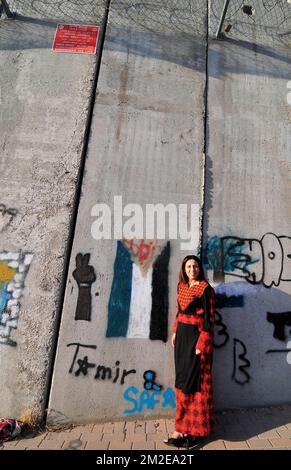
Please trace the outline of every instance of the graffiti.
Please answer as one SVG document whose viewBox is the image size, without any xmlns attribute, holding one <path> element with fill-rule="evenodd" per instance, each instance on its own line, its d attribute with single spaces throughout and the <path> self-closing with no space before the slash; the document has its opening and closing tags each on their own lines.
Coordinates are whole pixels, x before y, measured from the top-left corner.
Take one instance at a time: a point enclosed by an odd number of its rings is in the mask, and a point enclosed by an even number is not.
<svg viewBox="0 0 291 470">
<path fill-rule="evenodd" d="M 75 315 L 75 320 L 80 320 L 91 321 L 91 285 L 95 282 L 96 278 L 95 272 L 93 267 L 89 265 L 90 255 L 89 253 L 83 255 L 79 253 L 76 257 L 76 268 L 73 272 L 73 276 L 76 281 L 78 285 L 79 290 L 77 303 Z"/>
<path fill-rule="evenodd" d="M 108 321 L 106 335 L 107 338 L 116 337 L 139 338 L 144 338 L 166 342 L 168 337 L 168 296 L 169 292 L 168 281 L 168 268 L 170 256 L 170 242 L 167 243 L 155 259 L 151 267 L 147 266 L 146 272 L 140 269 L 140 265 L 132 259 L 132 254 L 126 243 L 118 241 L 114 267 L 114 274 L 108 307 Z M 150 259 L 153 260 L 151 253 Z M 139 247 L 144 245 L 138 244 Z"/>
<path fill-rule="evenodd" d="M 79 376 L 81 372 L 85 377 L 87 375 L 88 371 L 89 368 L 93 368 L 97 365 L 94 363 L 89 363 L 88 360 L 88 356 L 84 356 L 84 358 L 82 359 L 78 359 L 77 362 L 79 366 L 79 369 L 75 372 L 75 376 Z"/>
<path fill-rule="evenodd" d="M 232 308 L 243 307 L 244 305 L 244 297 L 241 295 L 235 295 L 229 296 L 224 293 L 216 293 L 216 307 L 219 308 Z"/>
<path fill-rule="evenodd" d="M 147 390 L 161 391 L 162 390 L 162 386 L 155 383 L 156 375 L 156 373 L 150 370 L 149 370 L 144 373 L 143 377 L 145 380 L 144 385 L 144 389 Z"/>
<path fill-rule="evenodd" d="M 124 245 L 129 249 L 132 259 L 132 260 L 138 264 L 142 272 L 145 273 L 149 269 L 153 262 L 154 258 L 161 249 L 159 245 L 158 246 L 158 241 L 150 241 L 148 242 L 145 240 L 138 241 L 134 240 L 123 240 Z"/>
<path fill-rule="evenodd" d="M 267 349 L 266 354 L 275 353 L 284 353 L 288 352 L 288 355 L 291 350 L 291 342 L 290 340 L 287 344 L 287 349 L 274 349 L 268 350 Z"/>
<path fill-rule="evenodd" d="M 262 283 L 265 287 L 278 286 L 281 281 L 291 281 L 291 238 L 287 236 L 277 236 L 272 233 L 266 233 L 260 240 L 235 237 L 212 237 L 207 243 L 203 259 L 206 267 L 213 270 L 213 275 L 214 281 L 224 282 L 224 276 L 229 275 L 241 278 L 252 284 L 258 284 Z"/>
<path fill-rule="evenodd" d="M 25 253 L 20 251 L 15 253 L 7 252 L 0 252 L 0 344 L 15 346 L 17 343 L 10 338 L 12 329 L 16 329 L 18 321 L 20 309 L 20 300 L 23 294 L 25 279 L 31 263 L 33 256 L 31 253 Z"/>
<path fill-rule="evenodd" d="M 232 295 L 230 296 L 224 293 L 216 293 L 215 300 L 215 304 L 217 308 L 236 308 L 244 306 L 244 297 L 241 295 Z M 226 345 L 229 340 L 229 336 L 226 325 L 223 323 L 222 316 L 217 309 L 215 312 L 215 325 L 219 328 L 216 332 L 216 337 L 218 336 L 225 339 L 220 342 L 215 342 L 214 347 L 216 348 L 220 348 Z"/>
<path fill-rule="evenodd" d="M 216 342 L 215 340 L 214 347 L 216 348 L 220 348 L 226 345 L 229 340 L 229 334 L 228 334 L 226 325 L 224 324 L 222 319 L 222 315 L 216 310 L 215 315 L 215 324 L 219 329 L 216 330 L 216 338 L 217 336 L 217 335 L 222 338 L 225 338 L 220 342 Z"/>
<path fill-rule="evenodd" d="M 247 351 L 246 347 L 243 342 L 235 338 L 233 341 L 233 364 L 234 364 L 232 377 L 237 384 L 243 385 L 249 382 L 250 378 L 249 373 L 245 369 L 250 367 L 250 361 L 246 357 Z M 240 378 L 242 374 L 245 378 Z M 241 363 L 238 362 L 241 361 Z"/>
<path fill-rule="evenodd" d="M 286 345 L 286 349 L 271 349 L 266 351 L 266 354 L 275 353 L 287 353 L 286 359 L 288 364 L 291 365 L 291 341 L 288 341 Z"/>
<path fill-rule="evenodd" d="M 7 208 L 4 204 L 0 204 L 0 233 L 11 223 L 12 219 L 16 216 L 17 212 L 17 210 L 12 208 Z"/>
<path fill-rule="evenodd" d="M 155 409 L 159 404 L 162 409 L 169 407 L 175 410 L 175 394 L 173 389 L 169 387 L 164 391 L 160 391 L 150 392 L 148 390 L 144 390 L 140 393 L 138 388 L 131 386 L 124 391 L 123 396 L 124 400 L 125 400 L 132 404 L 132 408 L 123 409 L 123 413 L 126 414 L 142 413 L 147 410 L 151 410 Z"/>
<path fill-rule="evenodd" d="M 273 324 L 274 326 L 274 332 L 273 337 L 281 341 L 285 341 L 286 339 L 285 330 L 285 326 L 291 326 L 291 312 L 274 313 L 268 312 L 267 313 L 267 321 Z"/>
<path fill-rule="evenodd" d="M 98 346 L 94 345 L 87 345 L 79 343 L 68 343 L 67 347 L 75 346 L 76 347 L 71 365 L 69 369 L 69 373 L 73 373 L 77 377 L 81 375 L 88 376 L 88 370 L 96 368 L 96 371 L 94 377 L 96 380 L 100 379 L 104 381 L 107 380 L 111 380 L 115 384 L 119 380 L 120 372 L 120 361 L 116 361 L 115 365 L 116 371 L 113 370 L 113 368 L 102 365 L 97 365 L 96 363 L 88 361 L 88 356 L 79 357 L 80 348 L 86 348 L 96 350 Z M 122 374 L 120 380 L 120 385 L 125 385 L 125 379 L 128 375 L 137 373 L 135 369 L 127 370 L 123 369 Z"/>
</svg>

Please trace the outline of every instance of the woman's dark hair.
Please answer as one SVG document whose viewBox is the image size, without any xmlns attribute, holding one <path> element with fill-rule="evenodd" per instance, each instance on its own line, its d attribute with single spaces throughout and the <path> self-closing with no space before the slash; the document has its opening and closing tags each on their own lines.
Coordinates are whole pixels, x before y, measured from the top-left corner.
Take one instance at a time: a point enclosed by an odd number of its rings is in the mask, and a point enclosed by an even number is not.
<svg viewBox="0 0 291 470">
<path fill-rule="evenodd" d="M 194 255 L 188 255 L 183 259 L 181 267 L 179 274 L 179 282 L 186 283 L 190 282 L 189 281 L 189 279 L 187 275 L 185 269 L 186 262 L 192 259 L 196 261 L 199 267 L 199 273 L 197 279 L 200 280 L 205 280 L 204 270 L 203 269 L 202 264 L 200 259 Z"/>
</svg>

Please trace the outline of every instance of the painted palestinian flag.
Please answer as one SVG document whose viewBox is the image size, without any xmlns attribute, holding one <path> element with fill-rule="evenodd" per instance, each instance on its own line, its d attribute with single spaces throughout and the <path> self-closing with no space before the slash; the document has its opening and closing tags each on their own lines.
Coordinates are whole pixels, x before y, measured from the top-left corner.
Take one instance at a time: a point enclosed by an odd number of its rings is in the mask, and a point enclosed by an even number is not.
<svg viewBox="0 0 291 470">
<path fill-rule="evenodd" d="M 162 248 L 155 242 L 125 240 L 117 242 L 117 249 L 114 267 L 114 274 L 108 306 L 108 321 L 106 337 L 147 338 L 153 340 L 167 341 L 168 333 L 168 270 L 170 254 L 170 241 Z"/>
</svg>

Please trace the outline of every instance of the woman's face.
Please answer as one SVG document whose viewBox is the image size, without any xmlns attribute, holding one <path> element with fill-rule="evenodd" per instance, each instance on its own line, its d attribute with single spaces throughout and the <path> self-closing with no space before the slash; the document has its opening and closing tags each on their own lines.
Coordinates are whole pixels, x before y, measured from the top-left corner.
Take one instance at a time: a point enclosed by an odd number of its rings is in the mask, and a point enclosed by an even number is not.
<svg viewBox="0 0 291 470">
<path fill-rule="evenodd" d="M 191 259 L 187 261 L 185 265 L 185 271 L 189 279 L 189 280 L 193 280 L 197 279 L 199 272 L 199 266 L 196 260 L 192 259 Z"/>
</svg>

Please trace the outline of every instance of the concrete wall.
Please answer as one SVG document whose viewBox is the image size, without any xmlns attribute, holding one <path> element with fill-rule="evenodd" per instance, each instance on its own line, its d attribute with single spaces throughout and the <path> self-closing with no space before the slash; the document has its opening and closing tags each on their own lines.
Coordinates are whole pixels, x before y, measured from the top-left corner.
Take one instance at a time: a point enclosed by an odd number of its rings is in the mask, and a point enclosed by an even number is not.
<svg viewBox="0 0 291 470">
<path fill-rule="evenodd" d="M 70 266 L 49 407 L 49 422 L 84 421 L 166 415 L 173 413 L 174 403 L 173 382 L 174 378 L 173 353 L 170 341 L 175 312 L 177 278 L 181 260 L 188 253 L 180 249 L 180 240 L 172 240 L 168 235 L 157 243 L 142 236 L 131 246 L 120 239 L 94 240 L 90 228 L 97 218 L 91 212 L 95 203 L 105 203 L 113 210 L 114 196 L 122 196 L 123 207 L 130 203 L 139 204 L 144 212 L 146 204 L 187 204 L 190 218 L 190 204 L 201 205 L 203 189 L 204 107 L 206 43 L 206 1 L 195 16 L 187 16 L 182 4 L 176 22 L 170 17 L 172 2 L 156 15 L 144 6 L 142 14 L 126 10 L 123 17 L 119 2 L 112 1 L 111 10 L 103 54 L 82 193 Z M 197 241 L 191 252 L 198 251 L 199 233 L 198 211 L 192 231 L 196 234 Z M 99 366 L 108 368 L 105 375 Z M 180 12 L 186 14 L 181 23 Z M 148 380 L 146 385 L 144 376 L 146 371 Z"/>
<path fill-rule="evenodd" d="M 291 275 L 290 253 L 291 245 L 290 214 L 290 165 L 291 161 L 290 142 L 290 124 L 291 108 L 287 101 L 287 84 L 290 79 L 290 39 L 284 33 L 288 26 L 286 22 L 280 26 L 275 24 L 276 16 L 273 10 L 273 28 L 269 30 L 261 28 L 241 14 L 230 19 L 225 23 L 234 25 L 224 41 L 210 40 L 208 60 L 209 83 L 208 88 L 208 121 L 205 207 L 203 233 L 204 261 L 217 292 L 224 295 L 218 299 L 217 312 L 215 366 L 216 403 L 218 407 L 260 406 L 290 402 L 291 343 L 290 333 L 291 315 L 290 311 Z M 212 8 L 210 20 L 210 30 L 212 34 L 215 30 L 216 19 Z M 266 19 L 257 18 L 257 24 L 266 24 Z M 256 2 L 258 16 L 260 2 Z"/>
<path fill-rule="evenodd" d="M 67 243 L 70 216 L 79 166 L 86 117 L 95 57 L 89 56 L 54 54 L 51 50 L 56 24 L 28 19 L 24 20 L 0 20 L 0 153 L 1 161 L 0 182 L 1 188 L 0 211 L 0 299 L 0 380 L 1 386 L 0 417 L 19 417 L 26 408 L 42 412 L 45 405 L 49 366 L 53 350 L 53 338 L 56 322 L 56 309 L 60 293 L 60 284 L 64 267 L 64 255 Z"/>
<path fill-rule="evenodd" d="M 97 93 L 75 235 L 70 264 L 49 405 L 49 422 L 76 422 L 172 415 L 174 411 L 174 375 L 173 350 L 170 344 L 171 330 L 174 321 L 177 278 L 181 260 L 189 251 L 198 253 L 200 246 L 208 276 L 217 293 L 214 375 L 216 408 L 228 408 L 290 402 L 290 250 L 291 236 L 288 226 L 290 211 L 290 39 L 288 21 L 280 22 L 280 15 L 256 21 L 246 17 L 232 6 L 225 22 L 233 26 L 224 41 L 213 40 L 224 0 L 209 3 L 209 22 L 207 30 L 207 1 L 201 0 L 189 11 L 189 2 L 170 2 L 156 10 L 145 4 L 112 0 Z M 17 416 L 27 407 L 43 410 L 46 396 L 60 282 L 67 239 L 69 218 L 78 167 L 94 58 L 86 56 L 53 55 L 50 50 L 55 23 L 1 21 L 0 35 L 1 95 L 1 186 L 3 193 L 0 208 L 0 274 L 1 300 L 0 349 L 1 415 Z M 187 219 L 190 223 L 190 205 L 195 204 L 192 232 L 195 237 L 192 250 L 181 250 L 181 239 L 173 240 L 168 232 L 160 241 L 140 233 L 134 243 L 126 242 L 121 231 L 101 240 L 93 239 L 99 224 L 96 204 L 104 203 L 113 213 L 115 196 L 122 197 L 122 208 L 131 203 L 138 204 L 145 215 L 145 204 L 188 204 Z M 262 2 L 256 2 L 258 18 Z M 122 222 L 130 220 L 127 212 Z"/>
</svg>

